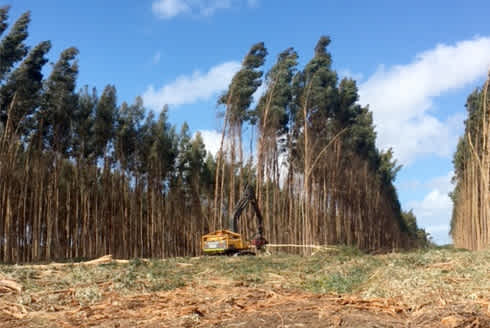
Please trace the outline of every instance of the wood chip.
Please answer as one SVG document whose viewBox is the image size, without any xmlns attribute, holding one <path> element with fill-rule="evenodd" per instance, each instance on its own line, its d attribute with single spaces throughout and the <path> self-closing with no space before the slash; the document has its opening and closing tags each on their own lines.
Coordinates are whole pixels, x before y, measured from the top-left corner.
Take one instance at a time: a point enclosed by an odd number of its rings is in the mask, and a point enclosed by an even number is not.
<svg viewBox="0 0 490 328">
<path fill-rule="evenodd" d="M 16 292 L 16 293 L 20 294 L 22 290 L 22 285 L 12 280 L 7 279 L 4 279 L 0 280 L 0 293 Z"/>
<path fill-rule="evenodd" d="M 455 316 L 449 316 L 442 319 L 441 322 L 442 323 L 444 327 L 451 328 L 455 328 L 459 326 L 460 326 L 463 321 L 463 319 L 459 317 Z"/>
<path fill-rule="evenodd" d="M 189 267 L 194 265 L 190 263 L 181 263 L 179 262 L 175 264 L 180 267 Z"/>
</svg>

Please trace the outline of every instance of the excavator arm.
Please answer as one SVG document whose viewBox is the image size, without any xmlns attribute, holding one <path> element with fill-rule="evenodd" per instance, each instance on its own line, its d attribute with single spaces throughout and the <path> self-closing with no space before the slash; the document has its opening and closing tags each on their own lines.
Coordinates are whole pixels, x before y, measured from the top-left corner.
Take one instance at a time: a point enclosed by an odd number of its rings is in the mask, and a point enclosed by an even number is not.
<svg viewBox="0 0 490 328">
<path fill-rule="evenodd" d="M 231 225 L 232 231 L 237 232 L 238 230 L 238 221 L 242 213 L 246 208 L 249 203 L 251 203 L 255 213 L 257 220 L 257 232 L 252 240 L 252 244 L 256 246 L 257 249 L 262 249 L 264 245 L 268 243 L 263 236 L 263 218 L 259 208 L 258 204 L 253 187 L 247 184 L 243 197 L 239 201 L 235 207 L 231 221 L 232 219 Z"/>
</svg>

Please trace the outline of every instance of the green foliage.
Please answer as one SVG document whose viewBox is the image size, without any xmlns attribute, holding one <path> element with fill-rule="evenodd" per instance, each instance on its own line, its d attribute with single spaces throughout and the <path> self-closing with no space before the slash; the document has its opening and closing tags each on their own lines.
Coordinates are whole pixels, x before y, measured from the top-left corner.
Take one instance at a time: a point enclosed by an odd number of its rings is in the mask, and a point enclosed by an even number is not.
<svg viewBox="0 0 490 328">
<path fill-rule="evenodd" d="M 134 105 L 128 105 L 124 102 L 120 107 L 118 119 L 117 129 L 115 133 L 115 147 L 117 155 L 123 169 L 133 171 L 136 167 L 136 152 L 138 144 L 138 132 L 141 127 L 141 123 L 144 118 L 145 111 L 141 97 L 137 97 Z"/>
<path fill-rule="evenodd" d="M 450 226 L 450 234 L 456 242 L 458 232 L 455 228 L 457 223 L 458 218 L 457 214 L 464 204 L 472 202 L 464 197 L 469 197 L 467 185 L 475 185 L 478 180 L 477 173 L 473 177 L 473 181 L 468 181 L 467 169 L 472 167 L 476 159 L 474 157 L 475 153 L 483 157 L 485 153 L 483 140 L 489 136 L 484 136 L 485 131 L 481 128 L 485 124 L 483 121 L 488 112 L 484 114 L 484 107 L 490 104 L 487 99 L 487 104 L 484 103 L 485 89 L 489 84 L 485 84 L 483 88 L 477 88 L 468 95 L 465 106 L 467 113 L 467 118 L 464 122 L 465 126 L 464 134 L 459 138 L 456 150 L 453 156 L 454 175 L 451 181 L 455 186 L 453 191 L 449 195 L 453 203 L 453 209 Z M 463 214 L 461 219 L 470 225 L 472 220 L 470 212 Z M 477 235 L 467 236 L 463 239 L 469 240 L 477 238 Z M 475 199 L 478 207 L 484 206 L 480 200 Z M 479 159 L 479 167 L 482 168 L 482 161 L 484 166 L 485 160 Z M 476 192 L 472 197 L 478 197 Z M 480 228 L 468 229 L 474 231 Z M 479 177 L 483 181 L 484 177 Z M 483 221 L 485 216 L 481 216 Z M 480 213 L 479 208 L 476 212 Z M 483 191 L 479 192 L 483 195 Z M 475 208 L 471 210 L 475 212 Z"/>
<path fill-rule="evenodd" d="M 23 58 L 27 54 L 28 50 L 27 46 L 24 43 L 28 36 L 27 28 L 30 21 L 30 12 L 26 12 L 16 21 L 5 38 L 0 43 L 0 82 L 4 80 L 15 64 Z M 7 17 L 7 11 L 6 7 L 2 7 L 0 14 L 0 30 L 5 30 L 6 26 L 5 21 Z"/>
<path fill-rule="evenodd" d="M 453 162 L 455 173 L 453 180 L 454 183 L 462 179 L 465 169 L 466 162 L 469 158 L 470 152 L 469 146 L 467 138 L 470 136 L 473 144 L 479 144 L 481 137 L 478 133 L 478 131 L 482 123 L 483 112 L 482 111 L 482 96 L 483 92 L 480 88 L 476 88 L 468 97 L 465 106 L 467 111 L 468 117 L 465 121 L 465 135 L 459 138 L 456 150 L 453 156 Z"/>
<path fill-rule="evenodd" d="M 40 111 L 39 111 L 37 121 L 45 120 L 44 125 L 39 128 L 43 129 L 41 133 L 45 135 L 47 143 L 48 149 L 61 154 L 66 154 L 70 151 L 71 141 L 71 123 L 78 101 L 75 91 L 76 83 L 76 79 L 78 75 L 78 64 L 76 58 L 78 51 L 75 47 L 71 47 L 62 52 L 59 59 L 53 67 L 51 74 L 45 84 L 45 91 L 42 98 Z"/>
<path fill-rule="evenodd" d="M 344 141 L 346 145 L 351 147 L 355 152 L 370 163 L 371 167 L 375 167 L 374 164 L 376 161 L 378 154 L 375 143 L 376 137 L 376 133 L 374 129 L 372 114 L 369 109 L 364 107 L 365 108 L 361 108 L 351 127 L 345 136 Z"/>
<path fill-rule="evenodd" d="M 76 107 L 73 118 L 73 154 L 77 159 L 81 159 L 88 162 L 93 162 L 95 159 L 95 151 L 96 141 L 94 137 L 95 108 L 98 101 L 97 93 L 94 87 L 90 93 L 87 85 L 86 86 L 80 90 L 78 94 L 78 104 Z"/>
<path fill-rule="evenodd" d="M 9 6 L 1 6 L 0 9 L 0 34 L 1 36 L 6 29 L 7 29 L 8 25 L 6 21 L 7 21 L 8 17 L 8 12 L 10 8 Z"/>
<path fill-rule="evenodd" d="M 338 99 L 337 78 L 336 72 L 331 69 L 332 60 L 331 55 L 326 49 L 330 42 L 328 37 L 322 36 L 315 47 L 315 56 L 308 62 L 303 71 L 297 74 L 295 78 L 295 87 L 296 93 L 295 97 L 297 100 L 296 106 L 302 109 L 305 105 L 308 109 L 308 117 L 303 117 L 303 110 L 297 110 L 297 118 L 298 124 L 303 124 L 303 120 L 307 120 L 311 128 L 314 135 L 320 138 L 325 137 L 329 137 L 329 131 L 331 127 L 328 123 Z"/>
<path fill-rule="evenodd" d="M 408 233 L 410 237 L 418 248 L 423 248 L 432 247 L 432 243 L 430 240 L 430 234 L 425 231 L 425 230 L 418 227 L 415 215 L 412 209 L 408 211 L 402 211 L 402 217 Z"/>
<path fill-rule="evenodd" d="M 346 246 L 344 245 L 339 247 L 339 251 L 336 256 L 341 259 L 348 259 L 353 257 L 357 257 L 365 255 L 361 250 L 356 247 L 350 246 Z"/>
<path fill-rule="evenodd" d="M 364 267 L 355 267 L 350 270 L 344 273 L 338 272 L 328 275 L 319 278 L 311 281 L 309 281 L 305 284 L 305 288 L 314 292 L 319 293 L 328 293 L 333 292 L 341 294 L 351 293 L 352 292 L 365 281 L 370 271 L 366 271 Z"/>
<path fill-rule="evenodd" d="M 267 89 L 260 99 L 258 104 L 256 110 L 251 112 L 254 121 L 258 119 L 260 128 L 265 127 L 266 130 L 272 129 L 272 136 L 277 137 L 284 135 L 287 131 L 289 120 L 289 108 L 293 99 L 292 80 L 296 69 L 298 57 L 296 52 L 293 48 L 289 48 L 279 54 L 276 64 L 269 70 L 266 76 L 266 81 Z M 268 134 L 265 130 L 263 133 Z M 267 110 L 267 118 L 265 116 Z"/>
<path fill-rule="evenodd" d="M 163 179 L 167 177 L 173 169 L 178 152 L 177 145 L 178 141 L 174 130 L 167 121 L 167 108 L 164 108 L 160 114 L 157 121 L 152 123 L 151 128 L 152 142 L 149 157 L 151 170 L 159 177 Z"/>
<path fill-rule="evenodd" d="M 117 98 L 115 85 L 107 85 L 104 89 L 102 94 L 98 100 L 95 111 L 94 130 L 95 153 L 97 157 L 101 157 L 107 154 L 107 149 L 109 142 L 113 137 L 115 132 L 115 125 L 117 110 Z"/>
<path fill-rule="evenodd" d="M 378 171 L 379 177 L 384 186 L 388 186 L 395 181 L 397 173 L 398 173 L 402 166 L 396 164 L 396 160 L 394 159 L 393 152 L 392 148 L 389 148 L 386 152 L 381 152 L 379 158 Z"/>
<path fill-rule="evenodd" d="M 21 135 L 27 135 L 32 127 L 32 115 L 39 104 L 42 88 L 42 68 L 48 61 L 45 56 L 52 46 L 49 41 L 42 42 L 32 49 L 22 63 L 9 75 L 5 84 L 0 89 L 0 121 L 5 124 L 9 115 L 10 123 L 14 131 L 18 131 Z"/>
<path fill-rule="evenodd" d="M 228 91 L 221 96 L 218 101 L 218 104 L 228 106 L 227 110 L 228 120 L 230 121 L 230 125 L 234 126 L 236 125 L 241 126 L 244 122 L 252 120 L 254 119 L 249 110 L 250 105 L 253 99 L 253 95 L 257 89 L 262 83 L 261 79 L 263 72 L 258 70 L 264 63 L 267 52 L 263 41 L 252 46 L 242 63 L 242 68 L 236 73 L 231 82 Z"/>
</svg>

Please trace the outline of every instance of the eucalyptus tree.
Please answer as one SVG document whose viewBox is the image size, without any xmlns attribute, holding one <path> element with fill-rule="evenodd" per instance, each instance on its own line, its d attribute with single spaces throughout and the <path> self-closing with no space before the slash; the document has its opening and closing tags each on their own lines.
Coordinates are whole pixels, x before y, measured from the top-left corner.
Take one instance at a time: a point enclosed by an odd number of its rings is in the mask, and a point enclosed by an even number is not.
<svg viewBox="0 0 490 328">
<path fill-rule="evenodd" d="M 171 183 L 174 175 L 178 153 L 179 140 L 175 128 L 168 121 L 168 106 L 164 106 L 158 117 L 158 119 L 152 126 L 153 143 L 152 143 L 149 157 L 150 169 L 149 187 L 151 203 L 150 210 L 151 224 L 150 233 L 155 237 L 151 238 L 153 242 L 150 246 L 153 251 L 161 256 L 168 256 L 176 250 L 171 245 L 175 243 L 176 235 L 172 232 L 179 228 L 172 221 L 174 218 L 171 212 L 171 204 L 172 188 Z"/>
<path fill-rule="evenodd" d="M 30 12 L 26 12 L 14 23 L 7 34 L 0 42 L 0 126 L 2 126 L 5 132 L 12 132 L 19 128 L 24 129 L 29 116 L 38 104 L 39 93 L 41 86 L 42 75 L 41 70 L 47 61 L 44 56 L 49 50 L 51 46 L 49 42 L 42 42 L 35 47 L 28 55 L 28 47 L 24 42 L 28 36 L 28 26 L 30 22 Z M 8 18 L 9 6 L 2 6 L 0 9 L 0 36 L 7 30 L 8 26 L 7 22 Z M 7 122 L 9 115 L 9 110 L 11 113 L 9 123 L 11 126 L 7 130 Z M 28 131 L 17 131 L 23 134 Z M 20 66 L 16 65 L 23 60 Z"/>
<path fill-rule="evenodd" d="M 114 85 L 107 85 L 104 89 L 97 103 L 95 113 L 93 131 L 94 129 L 95 148 L 97 158 L 106 158 L 108 155 L 110 143 L 114 136 L 117 111 L 117 92 Z"/>
<path fill-rule="evenodd" d="M 416 217 L 411 208 L 409 211 L 402 211 L 402 216 L 408 231 L 412 247 L 425 248 L 431 246 L 430 234 L 425 231 L 425 229 L 419 228 L 417 222 Z"/>
<path fill-rule="evenodd" d="M 184 122 L 181 128 L 179 135 L 179 141 L 177 161 L 176 168 L 176 177 L 177 183 L 183 191 L 185 196 L 189 194 L 188 190 L 189 186 L 190 164 L 189 159 L 191 148 L 191 138 L 188 123 Z M 187 197 L 185 197 L 183 202 L 187 202 Z"/>
<path fill-rule="evenodd" d="M 22 261 L 26 259 L 30 250 L 27 245 L 38 245 L 32 233 L 33 227 L 38 222 L 29 211 L 27 199 L 32 199 L 32 195 L 40 192 L 33 187 L 35 180 L 31 175 L 36 166 L 30 156 L 24 152 L 27 141 L 26 137 L 31 133 L 35 112 L 39 107 L 42 90 L 42 69 L 47 61 L 45 57 L 51 46 L 47 41 L 39 43 L 29 52 L 29 47 L 24 43 L 28 36 L 28 26 L 30 22 L 30 13 L 26 12 L 18 18 L 6 35 L 0 42 L 0 169 L 0 189 L 2 194 L 0 208 L 0 236 L 4 242 L 0 254 L 4 261 L 9 262 L 13 260 Z M 8 29 L 8 18 L 9 6 L 2 6 L 0 10 L 0 36 Z"/>
<path fill-rule="evenodd" d="M 96 189 L 95 193 L 96 197 L 97 211 L 95 218 L 95 239 L 92 243 L 97 255 L 103 255 L 114 249 L 114 234 L 116 234 L 118 228 L 114 220 L 113 209 L 111 199 L 115 196 L 111 195 L 114 188 L 111 177 L 111 168 L 114 161 L 110 152 L 113 146 L 113 142 L 116 128 L 116 121 L 118 113 L 117 100 L 117 92 L 114 85 L 106 85 L 100 97 L 97 97 L 93 114 L 92 134 L 94 157 L 95 162 L 91 170 L 92 174 L 91 181 L 96 181 L 100 187 Z M 98 166 L 102 166 L 101 174 L 99 174 Z"/>
<path fill-rule="evenodd" d="M 82 162 L 89 164 L 94 163 L 96 158 L 95 149 L 96 145 L 96 141 L 94 137 L 94 129 L 95 115 L 98 98 L 95 87 L 90 92 L 88 86 L 84 86 L 78 93 L 78 104 L 76 107 L 73 117 L 73 122 L 72 126 L 73 132 L 73 138 L 72 151 L 73 155 L 77 160 L 79 164 Z"/>
<path fill-rule="evenodd" d="M 28 35 L 27 28 L 30 21 L 30 13 L 26 12 L 14 24 L 8 33 L 0 42 L 0 173 L 1 178 L 0 188 L 2 195 L 0 202 L 0 218 L 0 237 L 3 241 L 3 247 L 0 251 L 0 257 L 7 262 L 11 262 L 15 257 L 16 261 L 24 260 L 28 251 L 26 241 L 29 237 L 28 232 L 32 225 L 32 218 L 27 213 L 26 200 L 30 192 L 27 176 L 19 173 L 23 171 L 28 173 L 32 166 L 31 160 L 24 155 L 23 150 L 25 146 L 26 137 L 30 132 L 33 112 L 39 105 L 40 95 L 42 84 L 42 69 L 47 61 L 45 57 L 50 47 L 50 42 L 41 42 L 29 52 L 24 42 Z M 0 7 L 0 35 L 7 30 L 8 7 Z M 22 209 L 22 215 L 15 215 L 15 209 Z M 16 181 L 15 176 L 19 177 L 19 174 L 23 181 Z"/>
<path fill-rule="evenodd" d="M 297 148 L 294 152 L 302 157 L 302 163 L 298 161 L 298 165 L 303 168 L 303 188 L 302 223 L 304 227 L 302 239 L 305 244 L 311 243 L 311 229 L 312 225 L 310 212 L 312 183 L 311 175 L 313 168 L 313 154 L 321 154 L 331 135 L 331 114 L 338 97 L 336 85 L 337 81 L 337 73 L 331 69 L 332 62 L 331 55 L 326 49 L 331 41 L 329 37 L 321 36 L 315 47 L 314 56 L 307 64 L 304 69 L 295 76 L 295 103 L 293 108 L 295 137 L 297 141 L 295 144 Z"/>
<path fill-rule="evenodd" d="M 30 22 L 30 12 L 26 12 L 20 16 L 14 24 L 7 35 L 0 41 L 0 82 L 4 80 L 17 62 L 18 62 L 24 58 L 28 52 L 28 48 L 24 43 L 28 36 L 28 26 Z M 9 7 L 0 7 L 0 36 L 6 30 L 7 26 L 8 13 Z"/>
<path fill-rule="evenodd" d="M 242 62 L 241 68 L 234 76 L 226 92 L 219 99 L 217 104 L 225 106 L 225 111 L 224 124 L 221 144 L 218 156 L 218 162 L 216 174 L 215 193 L 215 209 L 217 209 L 217 214 L 215 220 L 221 221 L 221 209 L 223 201 L 225 174 L 224 169 L 226 166 L 223 145 L 226 135 L 230 148 L 229 159 L 231 163 L 229 166 L 230 170 L 228 175 L 230 177 L 229 186 L 228 211 L 231 212 L 235 202 L 235 191 L 236 185 L 235 181 L 236 169 L 235 161 L 236 157 L 237 138 L 238 140 L 239 174 L 240 180 L 237 188 L 241 189 L 242 179 L 243 153 L 242 144 L 242 128 L 245 122 L 254 123 L 252 112 L 250 106 L 253 101 L 253 95 L 262 83 L 261 77 L 264 73 L 259 69 L 264 64 L 267 51 L 263 42 L 261 42 L 253 45 L 245 57 Z"/>
<path fill-rule="evenodd" d="M 186 176 L 186 179 L 191 191 L 193 200 L 193 207 L 198 213 L 198 217 L 202 216 L 201 211 L 201 184 L 204 188 L 206 181 L 201 181 L 201 177 L 206 177 L 208 175 L 206 163 L 206 148 L 201 133 L 198 131 L 190 142 L 190 147 L 186 155 L 188 164 L 188 172 Z"/>
<path fill-rule="evenodd" d="M 129 105 L 124 101 L 120 107 L 117 121 L 117 125 L 115 135 L 115 149 L 117 158 L 122 168 L 126 173 L 135 172 L 137 139 L 139 129 L 144 116 L 145 108 L 144 110 L 142 99 L 137 96 L 135 103 L 131 105 Z"/>
<path fill-rule="evenodd" d="M 265 78 L 266 90 L 259 100 L 257 107 L 252 114 L 255 120 L 257 120 L 258 130 L 257 177 L 256 181 L 257 195 L 258 200 L 262 205 L 265 218 L 265 224 L 270 226 L 271 231 L 274 231 L 275 224 L 270 216 L 277 217 L 278 213 L 278 206 L 280 170 L 280 154 L 284 153 L 288 130 L 290 114 L 290 107 L 293 99 L 292 80 L 295 73 L 298 59 L 298 55 L 293 48 L 288 48 L 279 54 L 276 63 L 268 72 Z M 265 186 L 265 199 L 262 203 L 263 191 L 263 186 Z"/>
<path fill-rule="evenodd" d="M 67 156 L 70 150 L 71 134 L 71 125 L 73 116 L 78 102 L 77 95 L 75 91 L 77 78 L 79 69 L 77 60 L 78 50 L 72 46 L 62 52 L 59 59 L 55 64 L 45 84 L 45 88 L 42 99 L 39 114 L 45 118 L 45 123 L 44 128 L 46 132 L 46 142 L 49 150 L 53 151 L 58 158 L 61 155 Z"/>
<path fill-rule="evenodd" d="M 48 41 L 43 41 L 31 50 L 19 66 L 9 74 L 4 84 L 0 88 L 0 120 L 4 126 L 9 127 L 12 131 L 21 136 L 26 136 L 31 132 L 33 121 L 33 115 L 40 103 L 42 88 L 42 81 L 43 77 L 42 70 L 47 61 L 46 55 L 52 44 Z"/>
<path fill-rule="evenodd" d="M 8 26 L 7 22 L 8 18 L 8 12 L 10 8 L 10 6 L 1 6 L 0 9 L 0 35 L 2 35 L 5 30 L 6 30 Z"/>
<path fill-rule="evenodd" d="M 182 237 L 187 247 L 190 251 L 187 255 L 196 255 L 196 250 L 199 247 L 200 239 L 193 237 L 205 234 L 208 228 L 207 221 L 204 217 L 201 199 L 201 177 L 205 171 L 205 160 L 206 152 L 204 143 L 199 132 L 191 139 L 187 124 L 183 124 L 180 136 L 179 153 L 177 163 L 177 170 L 179 177 L 179 183 L 180 195 L 179 205 L 181 208 L 181 219 L 184 223 L 184 229 Z"/>
<path fill-rule="evenodd" d="M 455 184 L 454 190 L 450 195 L 454 204 L 452 216 L 450 233 L 456 246 L 474 250 L 486 248 L 490 243 L 490 135 L 490 73 L 482 88 L 478 88 L 467 97 L 466 107 L 468 118 L 465 122 L 464 136 L 460 138 L 453 160 L 455 174 L 453 180 Z"/>
<path fill-rule="evenodd" d="M 177 138 L 175 134 L 175 129 L 168 123 L 168 107 L 164 107 L 160 113 L 156 122 L 152 125 L 151 130 L 153 140 L 149 156 L 151 171 L 153 176 L 159 184 L 159 190 L 165 191 L 165 185 L 174 167 L 176 158 L 178 154 L 177 143 Z"/>
<path fill-rule="evenodd" d="M 77 95 L 78 103 L 74 111 L 71 124 L 72 136 L 71 155 L 75 161 L 74 175 L 71 180 L 72 184 L 71 191 L 73 195 L 74 201 L 72 213 L 69 213 L 71 220 L 68 225 L 67 234 L 69 235 L 67 239 L 72 246 L 66 250 L 71 256 L 80 257 L 82 254 L 87 255 L 89 218 L 92 217 L 85 211 L 93 207 L 93 198 L 97 198 L 99 193 L 94 191 L 94 186 L 98 186 L 96 165 L 97 161 L 96 150 L 96 140 L 94 136 L 94 123 L 98 96 L 95 88 L 91 89 L 86 85 L 79 90 Z"/>
<path fill-rule="evenodd" d="M 72 120 L 78 104 L 77 95 L 75 91 L 77 78 L 79 69 L 77 59 L 78 51 L 74 46 L 63 51 L 54 66 L 45 84 L 39 111 L 36 112 L 39 132 L 37 135 L 43 139 L 43 143 L 54 159 L 54 177 L 52 187 L 52 200 L 53 204 L 51 208 L 53 212 L 48 214 L 46 245 L 46 257 L 51 259 L 52 251 L 55 257 L 61 256 L 60 242 L 61 237 L 60 231 L 64 228 L 65 224 L 61 215 L 62 198 L 64 194 L 62 190 L 66 185 L 60 179 L 62 160 L 70 155 L 72 143 Z"/>
<path fill-rule="evenodd" d="M 139 182 L 140 175 L 137 169 L 138 165 L 137 149 L 138 145 L 138 133 L 145 115 L 145 111 L 141 97 L 137 97 L 134 104 L 130 105 L 123 102 L 119 109 L 118 114 L 114 145 L 116 158 L 120 167 L 122 178 L 122 197 L 124 212 L 124 216 L 121 223 L 123 238 L 123 243 L 133 246 L 125 250 L 125 256 L 137 256 L 137 223 L 134 218 L 129 216 L 130 211 L 136 207 L 136 199 L 131 196 L 135 188 L 139 188 Z"/>
</svg>

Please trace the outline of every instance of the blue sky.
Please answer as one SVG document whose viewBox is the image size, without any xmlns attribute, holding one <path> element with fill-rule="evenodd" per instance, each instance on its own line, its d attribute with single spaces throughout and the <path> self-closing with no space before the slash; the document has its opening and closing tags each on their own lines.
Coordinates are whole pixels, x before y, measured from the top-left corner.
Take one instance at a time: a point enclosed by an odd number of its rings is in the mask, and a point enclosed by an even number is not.
<svg viewBox="0 0 490 328">
<path fill-rule="evenodd" d="M 148 106 L 158 111 L 163 103 L 170 103 L 170 120 L 177 125 L 187 121 L 193 131 L 201 130 L 210 149 L 216 147 L 218 122 L 216 118 L 216 96 L 227 84 L 250 46 L 255 42 L 264 41 L 269 52 L 266 68 L 270 66 L 280 51 L 292 46 L 299 52 L 301 65 L 311 58 L 315 43 L 322 34 L 329 35 L 333 40 L 329 49 L 333 55 L 334 67 L 342 76 L 349 75 L 359 80 L 361 103 L 371 105 L 379 136 L 378 145 L 383 148 L 392 146 L 403 167 L 396 182 L 404 210 L 413 208 L 421 225 L 430 231 L 438 243 L 450 242 L 447 234 L 451 209 L 447 193 L 452 188 L 449 182 L 452 169 L 451 159 L 457 138 L 462 132 L 465 114 L 464 105 L 467 95 L 483 82 L 490 64 L 490 25 L 488 21 L 490 1 L 412 1 L 408 2 L 332 0 L 314 1 L 247 0 L 119 0 L 94 1 L 12 0 L 11 21 L 27 10 L 33 11 L 28 44 L 33 45 L 42 40 L 52 40 L 50 58 L 53 62 L 64 48 L 75 45 L 80 51 L 79 61 L 81 68 L 78 85 L 96 86 L 100 91 L 108 82 L 117 86 L 119 101 L 130 101 L 142 94 Z"/>
</svg>

